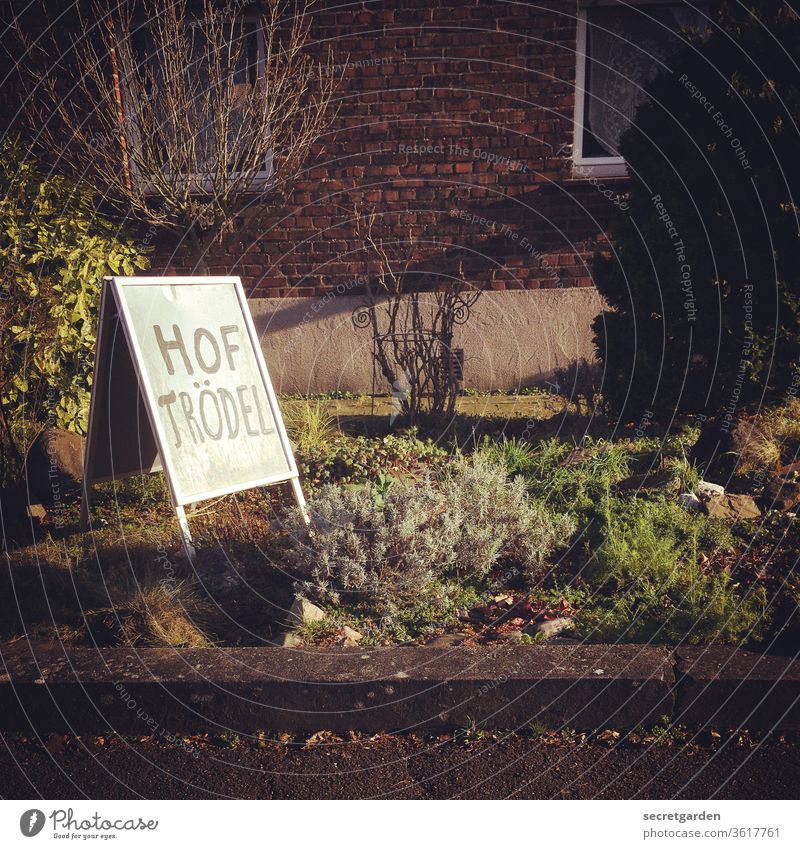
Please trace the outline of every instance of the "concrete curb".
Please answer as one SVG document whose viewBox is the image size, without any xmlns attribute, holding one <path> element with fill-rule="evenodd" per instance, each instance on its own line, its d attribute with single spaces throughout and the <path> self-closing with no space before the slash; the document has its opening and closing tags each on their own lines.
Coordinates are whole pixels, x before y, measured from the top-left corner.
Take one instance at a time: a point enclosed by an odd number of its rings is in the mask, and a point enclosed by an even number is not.
<svg viewBox="0 0 800 849">
<path fill-rule="evenodd" d="M 605 727 L 623 729 L 655 724 L 664 716 L 690 726 L 746 727 L 752 730 L 800 728 L 800 663 L 790 658 L 769 658 L 725 648 L 682 650 L 677 657 L 665 646 L 560 644 L 521 646 L 505 644 L 475 648 L 288 649 L 278 648 L 185 649 L 98 649 L 20 644 L 0 648 L 0 730 L 80 733 L 163 734 L 274 731 L 421 731 L 470 726 L 515 730 L 532 722 L 549 727 L 585 730 Z"/>
<path fill-rule="evenodd" d="M 792 657 L 769 656 L 723 647 L 693 647 L 676 650 L 676 668 L 677 676 L 675 717 L 677 722 L 692 726 L 706 725 L 727 728 L 744 728 L 761 730 L 780 729 L 791 730 L 800 728 L 800 661 Z"/>
</svg>

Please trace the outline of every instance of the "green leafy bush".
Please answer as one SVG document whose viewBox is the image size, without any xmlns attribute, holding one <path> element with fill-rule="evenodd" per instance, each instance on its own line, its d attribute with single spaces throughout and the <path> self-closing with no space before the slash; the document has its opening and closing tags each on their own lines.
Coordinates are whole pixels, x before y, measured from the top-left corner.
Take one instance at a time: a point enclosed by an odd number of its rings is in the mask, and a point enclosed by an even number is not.
<svg viewBox="0 0 800 849">
<path fill-rule="evenodd" d="M 592 604 L 577 614 L 576 624 L 583 638 L 591 642 L 676 643 L 696 644 L 714 642 L 729 643 L 756 641 L 762 637 L 770 621 L 766 593 L 763 587 L 744 588 L 723 571 L 703 573 L 695 564 L 680 564 L 674 570 L 667 585 L 643 581 L 613 595 L 596 598 Z"/>
<path fill-rule="evenodd" d="M 377 499 L 369 486 L 347 489 L 326 485 L 309 503 L 311 524 L 310 533 L 296 509 L 285 512 L 283 523 L 286 542 L 285 560 L 290 570 L 319 598 L 337 601 L 342 595 L 369 600 L 383 610 L 391 610 L 406 602 L 422 602 L 432 597 L 439 580 L 454 576 L 467 583 L 487 581 L 493 568 L 502 561 L 531 578 L 539 576 L 549 552 L 568 541 L 575 527 L 570 518 L 551 514 L 544 506 L 527 498 L 523 481 L 510 481 L 503 470 L 480 459 L 473 462 L 458 459 L 438 475 L 427 473 L 418 484 L 397 482 Z"/>
<path fill-rule="evenodd" d="M 707 40 L 697 41 L 668 62 L 669 67 L 648 86 L 649 100 L 639 106 L 633 127 L 624 134 L 620 146 L 630 174 L 626 211 L 618 213 L 610 228 L 614 256 L 597 259 L 593 277 L 609 308 L 594 321 L 596 345 L 605 369 L 603 397 L 624 420 L 641 421 L 644 415 L 667 419 L 674 410 L 715 413 L 723 409 L 787 392 L 800 364 L 800 249 L 795 192 L 800 180 L 800 163 L 796 154 L 800 138 L 800 22 L 793 4 L 762 0 L 749 3 L 723 3 L 719 24 Z"/>
<path fill-rule="evenodd" d="M 47 421 L 53 426 L 79 432 L 86 431 L 99 295 L 104 274 L 130 274 L 146 265 L 143 253 L 131 240 L 121 237 L 115 225 L 98 214 L 93 194 L 61 177 L 42 174 L 15 142 L 6 140 L 0 148 L 0 266 L 4 272 L 0 304 L 0 392 L 6 448 L 13 441 L 12 430 L 21 422 Z"/>
<path fill-rule="evenodd" d="M 603 505 L 598 513 L 598 536 L 601 543 L 594 548 L 593 556 L 587 567 L 586 576 L 596 585 L 611 581 L 621 586 L 645 573 L 657 583 L 666 582 L 678 562 L 685 561 L 696 561 L 701 555 L 734 548 L 734 538 L 724 522 L 689 512 L 679 505 L 662 497 L 648 498 L 629 497 L 611 499 Z"/>
<path fill-rule="evenodd" d="M 312 490 L 326 483 L 362 483 L 376 480 L 380 474 L 399 474 L 416 471 L 446 457 L 446 452 L 429 439 L 421 440 L 414 429 L 405 433 L 388 435 L 382 438 L 354 437 L 339 433 L 314 444 L 306 444 L 304 449 L 298 450 L 298 465 L 305 484 Z"/>
</svg>

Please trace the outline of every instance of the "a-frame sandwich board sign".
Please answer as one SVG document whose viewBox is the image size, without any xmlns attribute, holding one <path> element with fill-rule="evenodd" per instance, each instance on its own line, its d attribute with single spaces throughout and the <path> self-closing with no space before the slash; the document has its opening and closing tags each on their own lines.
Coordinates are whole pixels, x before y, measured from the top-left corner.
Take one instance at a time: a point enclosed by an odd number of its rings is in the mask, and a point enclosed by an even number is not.
<svg viewBox="0 0 800 849">
<path fill-rule="evenodd" d="M 296 463 L 239 277 L 110 277 L 103 280 L 85 461 L 81 523 L 88 524 L 92 484 L 163 469 L 188 555 L 194 552 L 184 507 L 204 500 L 255 487 L 290 481 L 299 508 L 306 511 Z"/>
</svg>

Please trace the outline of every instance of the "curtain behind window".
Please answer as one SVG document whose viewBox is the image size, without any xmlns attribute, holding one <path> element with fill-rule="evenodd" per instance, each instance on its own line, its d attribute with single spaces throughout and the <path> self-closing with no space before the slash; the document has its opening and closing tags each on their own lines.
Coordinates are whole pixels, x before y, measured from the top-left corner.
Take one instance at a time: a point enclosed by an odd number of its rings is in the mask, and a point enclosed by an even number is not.
<svg viewBox="0 0 800 849">
<path fill-rule="evenodd" d="M 163 161 L 163 169 L 185 174 L 188 170 L 195 172 L 194 176 L 209 177 L 222 170 L 217 140 L 214 134 L 219 125 L 208 119 L 217 99 L 209 86 L 209 62 L 218 62 L 224 71 L 229 68 L 235 103 L 248 97 L 258 78 L 258 46 L 257 25 L 255 21 L 232 22 L 227 33 L 228 47 L 219 57 L 213 53 L 201 26 L 188 25 L 187 32 L 189 48 L 184 65 L 170 69 L 175 77 L 169 82 L 194 95 L 187 115 L 174 113 L 163 93 L 163 64 L 157 60 L 157 48 L 153 43 L 147 28 L 142 27 L 134 32 L 132 42 L 133 53 L 143 81 L 143 90 L 162 117 L 159 126 L 150 127 L 152 149 L 168 151 L 168 145 L 160 140 L 163 135 L 176 134 L 173 125 L 177 120 L 182 124 L 187 119 L 194 132 L 194 143 L 197 149 L 193 156 L 188 153 L 181 163 Z M 233 141 L 242 131 L 242 122 L 237 109 L 233 107 L 228 114 L 228 138 Z M 228 162 L 235 170 L 236 165 Z"/>
<path fill-rule="evenodd" d="M 703 17 L 688 6 L 646 6 L 638 8 L 600 7 L 587 9 L 587 46 L 583 148 L 583 156 L 617 156 L 620 137 L 632 122 L 636 109 L 645 97 L 642 89 L 664 65 L 665 60 L 681 48 L 683 41 L 677 33 L 684 28 L 701 28 L 705 22 Z"/>
</svg>

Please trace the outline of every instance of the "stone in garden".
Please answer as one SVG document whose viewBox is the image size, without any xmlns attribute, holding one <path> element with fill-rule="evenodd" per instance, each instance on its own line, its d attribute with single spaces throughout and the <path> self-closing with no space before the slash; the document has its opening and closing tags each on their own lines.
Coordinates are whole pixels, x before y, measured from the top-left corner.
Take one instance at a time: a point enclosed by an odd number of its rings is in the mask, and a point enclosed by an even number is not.
<svg viewBox="0 0 800 849">
<path fill-rule="evenodd" d="M 779 467 L 776 472 L 777 475 L 786 478 L 795 473 L 800 474 L 800 461 L 797 461 L 784 466 Z"/>
<path fill-rule="evenodd" d="M 702 509 L 703 503 L 694 493 L 685 492 L 679 495 L 679 501 L 684 508 L 691 512 L 697 512 Z"/>
<path fill-rule="evenodd" d="M 761 507 L 766 510 L 773 509 L 787 512 L 792 510 L 800 504 L 800 481 L 791 481 L 782 476 L 776 476 L 771 479 L 766 486 L 760 498 Z"/>
<path fill-rule="evenodd" d="M 325 612 L 305 598 L 298 596 L 295 599 L 289 611 L 288 619 L 291 624 L 304 624 L 323 620 L 326 616 Z"/>
<path fill-rule="evenodd" d="M 362 634 L 346 625 L 341 629 L 341 633 L 344 646 L 356 646 L 363 638 Z"/>
<path fill-rule="evenodd" d="M 700 498 L 704 499 L 725 495 L 725 490 L 723 486 L 702 480 L 701 479 L 695 488 L 694 494 Z"/>
<path fill-rule="evenodd" d="M 725 494 L 721 496 L 716 496 L 703 500 L 703 506 L 708 516 L 712 518 L 734 521 L 739 520 L 750 520 L 759 518 L 761 513 L 753 498 L 746 495 Z"/>
<path fill-rule="evenodd" d="M 45 429 L 33 443 L 26 458 L 25 471 L 31 495 L 49 507 L 55 507 L 68 500 L 76 500 L 80 495 L 83 477 L 84 439 L 77 434 L 58 429 Z"/>
<path fill-rule="evenodd" d="M 40 504 L 31 504 L 27 506 L 27 515 L 35 524 L 39 524 L 45 521 L 47 514 L 46 508 Z"/>
<path fill-rule="evenodd" d="M 286 648 L 297 648 L 303 646 L 303 640 L 298 635 L 291 632 L 286 632 L 281 637 L 280 646 Z"/>
<path fill-rule="evenodd" d="M 574 618 L 569 616 L 565 616 L 552 619 L 534 622 L 527 626 L 525 631 L 531 635 L 539 634 L 546 638 L 553 637 L 574 628 Z"/>
</svg>

